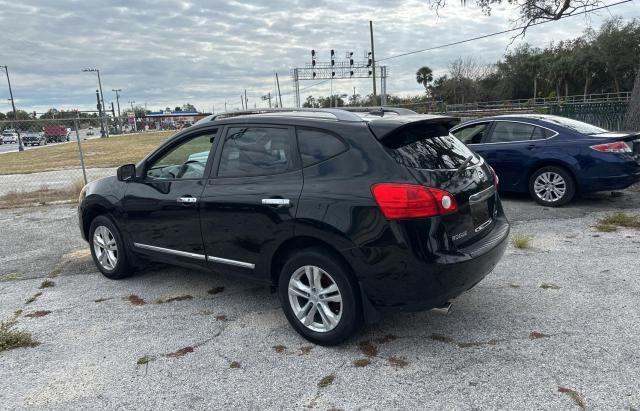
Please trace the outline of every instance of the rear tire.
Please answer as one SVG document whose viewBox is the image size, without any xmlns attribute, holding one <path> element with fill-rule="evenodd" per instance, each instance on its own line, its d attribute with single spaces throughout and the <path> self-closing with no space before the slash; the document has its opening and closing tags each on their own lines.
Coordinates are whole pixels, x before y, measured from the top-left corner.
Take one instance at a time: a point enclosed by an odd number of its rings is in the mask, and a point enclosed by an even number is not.
<svg viewBox="0 0 640 411">
<path fill-rule="evenodd" d="M 131 275 L 133 270 L 128 261 L 126 248 L 122 237 L 119 231 L 111 219 L 105 215 L 98 215 L 91 223 L 89 233 L 89 239 L 91 252 L 94 262 L 103 275 L 110 279 L 121 279 Z"/>
<path fill-rule="evenodd" d="M 576 193 L 576 185 L 571 175 L 563 168 L 555 166 L 546 166 L 535 171 L 531 176 L 529 180 L 529 192 L 531 197 L 538 203 L 545 206 L 554 207 L 558 207 L 567 203 L 573 199 Z"/>
<path fill-rule="evenodd" d="M 350 275 L 347 267 L 336 258 L 331 251 L 320 247 L 316 247 L 300 251 L 292 255 L 286 262 L 280 274 L 278 289 L 281 305 L 288 320 L 294 329 L 306 339 L 316 344 L 327 346 L 340 344 L 352 336 L 362 324 L 362 310 L 360 296 L 357 285 Z"/>
</svg>

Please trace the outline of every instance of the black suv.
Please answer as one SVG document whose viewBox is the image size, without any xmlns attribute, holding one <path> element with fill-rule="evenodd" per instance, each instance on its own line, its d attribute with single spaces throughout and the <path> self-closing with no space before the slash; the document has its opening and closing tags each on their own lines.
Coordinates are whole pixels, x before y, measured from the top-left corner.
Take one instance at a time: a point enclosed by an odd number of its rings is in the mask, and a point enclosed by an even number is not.
<svg viewBox="0 0 640 411">
<path fill-rule="evenodd" d="M 322 345 L 338 344 L 354 333 L 363 321 L 376 322 L 383 307 L 409 311 L 451 307 L 449 301 L 475 285 L 497 265 L 505 250 L 509 229 L 496 189 L 497 180 L 490 167 L 448 132 L 458 119 L 380 110 L 362 113 L 330 110 L 295 110 L 211 117 L 175 135 L 136 165 L 121 165 L 116 175 L 87 184 L 80 197 L 79 219 L 82 236 L 89 242 L 96 265 L 107 278 L 125 278 L 144 258 L 212 271 L 219 270 L 266 282 L 276 289 L 289 322 L 304 338 Z"/>
</svg>

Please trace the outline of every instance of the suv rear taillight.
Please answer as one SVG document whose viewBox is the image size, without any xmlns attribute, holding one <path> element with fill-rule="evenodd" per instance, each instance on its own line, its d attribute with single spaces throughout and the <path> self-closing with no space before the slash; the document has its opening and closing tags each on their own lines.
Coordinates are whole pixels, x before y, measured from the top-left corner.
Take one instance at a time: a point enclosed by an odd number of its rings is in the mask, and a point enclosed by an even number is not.
<svg viewBox="0 0 640 411">
<path fill-rule="evenodd" d="M 453 195 L 443 190 L 418 185 L 408 184 L 380 183 L 372 186 L 372 193 L 385 218 L 390 219 L 403 219 L 427 217 L 449 214 L 457 212 L 457 204 Z"/>
<path fill-rule="evenodd" d="M 617 142 L 607 143 L 590 146 L 590 148 L 594 150 L 599 152 L 616 153 L 631 153 L 632 151 L 631 147 L 624 142 L 619 141 Z"/>
</svg>

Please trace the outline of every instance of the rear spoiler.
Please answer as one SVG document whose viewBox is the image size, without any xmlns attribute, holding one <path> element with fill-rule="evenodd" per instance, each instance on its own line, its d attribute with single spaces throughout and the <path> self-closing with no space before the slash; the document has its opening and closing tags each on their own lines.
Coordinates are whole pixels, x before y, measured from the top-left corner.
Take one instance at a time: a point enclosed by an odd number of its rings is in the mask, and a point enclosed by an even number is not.
<svg viewBox="0 0 640 411">
<path fill-rule="evenodd" d="M 371 131 L 377 139 L 386 145 L 393 145 L 393 137 L 399 135 L 399 132 L 406 130 L 419 128 L 421 134 L 426 138 L 430 138 L 448 135 L 450 129 L 460 122 L 459 118 L 453 117 L 422 115 L 405 115 L 395 117 L 372 119 L 368 124 Z"/>
</svg>

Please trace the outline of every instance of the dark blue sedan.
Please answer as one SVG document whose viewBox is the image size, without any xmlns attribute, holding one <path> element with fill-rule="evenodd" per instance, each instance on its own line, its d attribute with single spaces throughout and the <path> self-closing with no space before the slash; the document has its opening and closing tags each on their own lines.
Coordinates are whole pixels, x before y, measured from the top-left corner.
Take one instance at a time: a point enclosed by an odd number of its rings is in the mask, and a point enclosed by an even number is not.
<svg viewBox="0 0 640 411">
<path fill-rule="evenodd" d="M 501 191 L 528 192 L 535 201 L 546 206 L 561 206 L 571 200 L 576 194 L 589 192 L 618 190 L 626 188 L 640 180 L 640 133 L 611 132 L 589 124 L 563 117 L 547 115 L 507 115 L 477 119 L 463 123 L 450 130 L 454 135 L 483 157 L 494 169 L 498 177 Z"/>
</svg>

